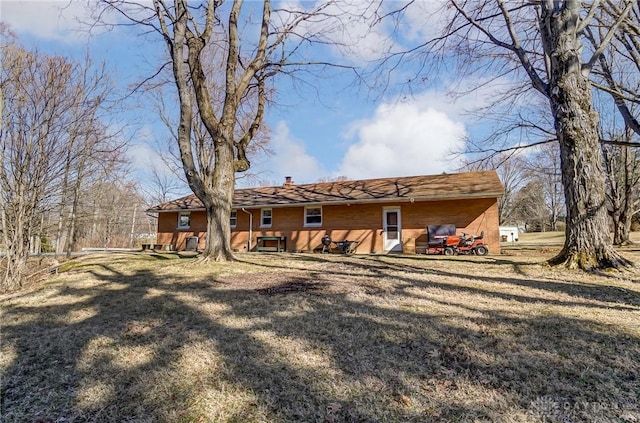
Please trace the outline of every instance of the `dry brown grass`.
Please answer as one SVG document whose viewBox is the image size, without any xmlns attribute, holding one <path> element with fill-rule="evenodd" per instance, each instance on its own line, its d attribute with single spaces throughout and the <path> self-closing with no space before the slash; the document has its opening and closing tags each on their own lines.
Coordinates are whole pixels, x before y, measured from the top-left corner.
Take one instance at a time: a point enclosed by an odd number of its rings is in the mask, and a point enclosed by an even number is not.
<svg viewBox="0 0 640 423">
<path fill-rule="evenodd" d="M 565 233 L 561 231 L 550 231 L 546 232 L 528 232 L 519 234 L 519 241 L 515 243 L 506 243 L 507 245 L 520 243 L 525 244 L 534 244 L 541 245 L 548 244 L 552 245 L 554 244 L 563 245 L 565 238 Z M 630 240 L 635 243 L 640 243 L 640 232 L 630 232 Z"/>
<path fill-rule="evenodd" d="M 238 263 L 194 265 L 194 260 L 167 255 L 96 255 L 69 262 L 48 285 L 0 297 L 1 321 L 2 421 L 187 422 L 438 422 L 640 421 L 640 276 L 634 272 L 599 276 L 543 267 L 541 255 L 523 255 L 486 257 L 413 257 L 282 254 L 243 254 Z M 631 251 L 626 254 L 640 263 L 640 253 Z"/>
</svg>

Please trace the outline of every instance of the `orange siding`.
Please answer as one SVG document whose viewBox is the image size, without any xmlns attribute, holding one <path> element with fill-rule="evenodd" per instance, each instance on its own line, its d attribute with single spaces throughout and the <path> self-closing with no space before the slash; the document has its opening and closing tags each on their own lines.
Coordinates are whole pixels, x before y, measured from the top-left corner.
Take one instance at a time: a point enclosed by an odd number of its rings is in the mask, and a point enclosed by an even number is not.
<svg viewBox="0 0 640 423">
<path fill-rule="evenodd" d="M 401 209 L 402 241 L 407 242 L 420 237 L 425 238 L 427 225 L 454 224 L 458 232 L 479 235 L 481 231 L 485 231 L 485 240 L 492 254 L 500 253 L 497 199 L 468 199 L 460 200 L 434 201 L 340 205 L 326 205 L 322 207 L 323 227 L 304 227 L 304 207 L 290 207 L 272 208 L 272 228 L 260 228 L 260 209 L 246 210 L 253 214 L 252 247 L 255 247 L 257 237 L 274 235 L 287 237 L 287 250 L 292 251 L 311 251 L 321 246 L 321 238 L 327 233 L 334 240 L 359 240 L 358 253 L 383 253 L 382 226 L 382 215 L 384 207 L 397 207 Z M 192 212 L 190 230 L 177 230 L 178 213 L 174 212 L 159 213 L 158 224 L 158 243 L 174 245 L 176 249 L 183 250 L 186 245 L 186 237 L 198 236 L 200 240 L 199 249 L 204 247 L 206 231 L 206 212 Z M 249 227 L 249 215 L 238 209 L 237 214 L 237 226 L 232 229 L 231 247 L 237 251 L 246 251 L 248 247 Z"/>
<path fill-rule="evenodd" d="M 206 218 L 206 212 L 202 211 L 191 212 L 190 229 L 178 229 L 178 212 L 162 213 L 158 213 L 158 223 L 157 244 L 170 244 L 174 246 L 174 249 L 181 250 L 186 250 L 186 238 L 196 236 L 199 238 L 198 248 L 204 248 L 206 240 L 207 223 Z"/>
</svg>

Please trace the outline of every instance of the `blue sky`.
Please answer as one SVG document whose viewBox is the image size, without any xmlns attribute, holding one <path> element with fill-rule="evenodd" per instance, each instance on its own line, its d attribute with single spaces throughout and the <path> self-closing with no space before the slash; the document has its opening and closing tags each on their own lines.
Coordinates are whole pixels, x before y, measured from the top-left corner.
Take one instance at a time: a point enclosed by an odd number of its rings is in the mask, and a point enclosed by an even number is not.
<svg viewBox="0 0 640 423">
<path fill-rule="evenodd" d="M 430 174 L 455 171 L 459 164 L 448 155 L 452 148 L 459 148 L 468 134 L 481 130 L 483 124 L 471 120 L 466 111 L 481 105 L 492 95 L 490 87 L 454 100 L 447 95 L 447 81 L 439 81 L 427 89 L 400 97 L 391 92 L 377 93 L 351 87 L 351 76 L 346 73 L 342 76 L 314 81 L 321 96 L 319 100 L 308 92 L 295 92 L 286 81 L 277 86 L 279 106 L 268 108 L 265 122 L 270 127 L 272 156 L 253 164 L 252 172 L 260 172 L 261 179 L 279 183 L 291 175 L 296 183 L 314 182 L 321 178 L 343 176 L 354 179 Z M 119 82 L 122 89 L 139 81 L 153 72 L 164 47 L 159 39 L 151 36 L 141 37 L 124 28 L 117 28 L 90 38 L 78 30 L 77 19 L 89 20 L 83 1 L 27 1 L 1 0 L 0 5 L 0 19 L 10 25 L 22 44 L 31 47 L 35 46 L 45 52 L 80 58 L 88 48 L 95 60 L 105 60 Z M 125 114 L 138 132 L 128 152 L 140 177 L 154 163 L 160 163 L 152 148 L 152 139 L 158 135 L 159 127 L 151 109 L 142 103 Z M 354 24 L 352 37 L 356 40 L 356 48 L 348 59 L 355 64 L 368 59 L 389 28 L 380 27 L 377 34 L 358 38 L 367 28 Z M 409 40 L 425 36 L 427 25 L 424 18 L 426 11 L 418 9 L 414 14 L 408 14 L 403 38 Z M 437 2 L 423 2 L 424 8 L 432 7 Z M 334 60 L 338 53 L 326 51 Z"/>
</svg>

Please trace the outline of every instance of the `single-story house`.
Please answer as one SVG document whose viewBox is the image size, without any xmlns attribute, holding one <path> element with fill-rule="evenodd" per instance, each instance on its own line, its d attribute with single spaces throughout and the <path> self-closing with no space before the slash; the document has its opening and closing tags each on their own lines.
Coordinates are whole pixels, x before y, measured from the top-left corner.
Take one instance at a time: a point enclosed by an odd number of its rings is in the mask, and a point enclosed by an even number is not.
<svg viewBox="0 0 640 423">
<path fill-rule="evenodd" d="M 375 179 L 296 184 L 288 176 L 282 186 L 235 189 L 231 219 L 231 248 L 236 251 L 255 250 L 279 237 L 286 242 L 277 243 L 288 251 L 316 251 L 322 248 L 322 238 L 327 234 L 335 241 L 358 241 L 357 253 L 423 252 L 426 244 L 426 227 L 430 225 L 455 224 L 458 233 L 479 234 L 483 232 L 491 254 L 500 252 L 498 210 L 497 199 L 503 195 L 503 187 L 495 171 L 487 171 Z M 194 194 L 151 207 L 148 211 L 158 214 L 157 242 L 177 250 L 187 249 L 189 242 L 192 247 L 204 248 L 206 233 L 206 213 L 201 202 Z"/>
</svg>

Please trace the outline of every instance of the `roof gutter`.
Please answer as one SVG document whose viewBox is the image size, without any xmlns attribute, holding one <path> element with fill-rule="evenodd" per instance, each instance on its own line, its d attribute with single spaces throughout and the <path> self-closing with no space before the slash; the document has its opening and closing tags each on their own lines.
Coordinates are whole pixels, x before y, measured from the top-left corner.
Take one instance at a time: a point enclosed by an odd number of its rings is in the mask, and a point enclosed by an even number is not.
<svg viewBox="0 0 640 423">
<path fill-rule="evenodd" d="M 261 208 L 296 207 L 326 205 L 326 206 L 337 205 L 364 204 L 398 202 L 408 202 L 413 203 L 419 201 L 438 201 L 459 200 L 470 199 L 493 198 L 498 198 L 504 196 L 504 191 L 494 192 L 455 196 L 440 196 L 418 197 L 403 197 L 395 198 L 387 197 L 379 199 L 363 199 L 331 201 L 302 202 L 294 203 L 268 203 L 247 205 L 237 206 L 250 209 Z"/>
<path fill-rule="evenodd" d="M 504 196 L 504 191 L 486 192 L 475 194 L 470 194 L 454 196 L 449 196 L 445 195 L 439 196 L 417 197 L 400 197 L 396 198 L 390 197 L 367 199 L 355 199 L 351 200 L 347 199 L 334 201 L 329 201 L 278 203 L 265 203 L 257 204 L 232 206 L 232 208 L 239 208 L 246 209 L 292 207 L 297 207 L 327 205 L 325 206 L 336 205 L 367 204 L 378 203 L 401 202 L 409 202 L 413 203 L 417 201 L 446 201 L 470 199 L 493 198 L 498 198 Z M 156 213 L 163 212 L 180 212 L 205 211 L 205 208 L 175 208 L 177 209 L 154 210 L 148 210 Z"/>
</svg>

